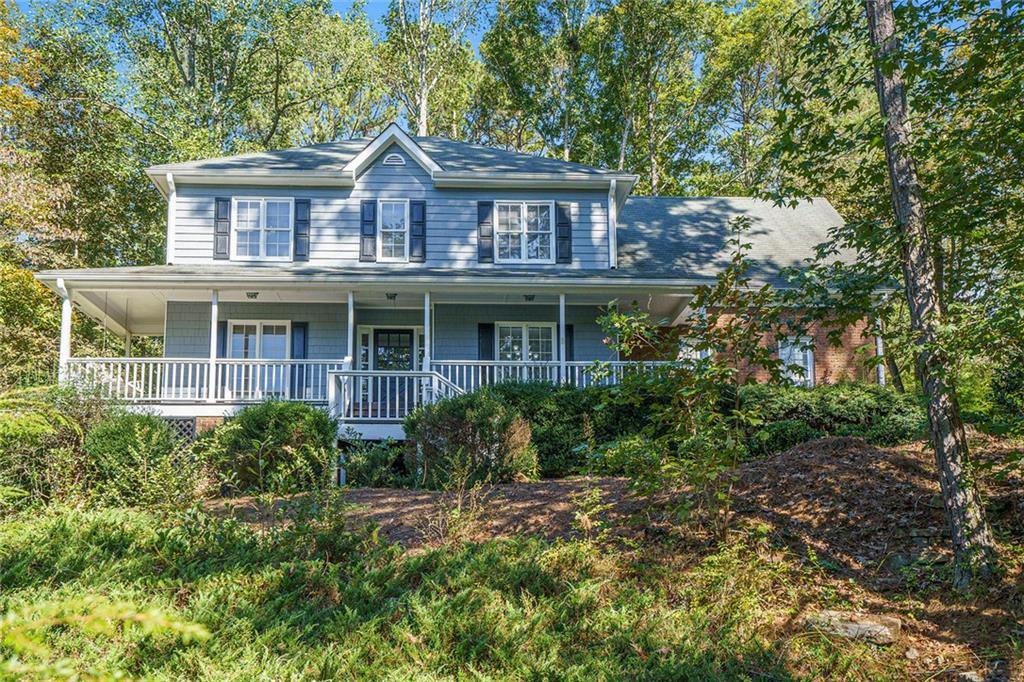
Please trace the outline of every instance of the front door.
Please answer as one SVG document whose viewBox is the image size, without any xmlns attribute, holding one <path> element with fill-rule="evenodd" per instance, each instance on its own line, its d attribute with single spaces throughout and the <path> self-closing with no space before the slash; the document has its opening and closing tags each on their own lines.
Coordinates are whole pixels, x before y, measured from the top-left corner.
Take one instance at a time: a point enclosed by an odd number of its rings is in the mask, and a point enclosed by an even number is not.
<svg viewBox="0 0 1024 682">
<path fill-rule="evenodd" d="M 414 369 L 414 329 L 375 329 L 373 336 L 373 368 L 378 371 L 395 372 L 407 372 Z M 410 405 L 410 398 L 415 396 L 415 378 L 405 375 L 384 375 L 372 379 L 369 389 L 371 408 L 376 416 L 390 418 L 404 417 Z"/>
<path fill-rule="evenodd" d="M 374 369 L 389 371 L 409 371 L 413 369 L 414 350 L 413 345 L 413 329 L 375 329 L 374 334 L 374 348 L 373 353 Z"/>
</svg>

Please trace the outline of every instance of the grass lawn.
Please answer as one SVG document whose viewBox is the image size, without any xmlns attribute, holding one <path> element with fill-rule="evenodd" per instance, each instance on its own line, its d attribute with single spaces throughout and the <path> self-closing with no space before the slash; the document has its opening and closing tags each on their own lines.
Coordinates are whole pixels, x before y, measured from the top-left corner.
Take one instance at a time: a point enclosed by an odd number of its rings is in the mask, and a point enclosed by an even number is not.
<svg viewBox="0 0 1024 682">
<path fill-rule="evenodd" d="M 72 673 L 170 679 L 581 679 L 900 679 L 1000 667 L 1019 677 L 1021 597 L 1017 585 L 1023 546 L 1019 525 L 998 521 L 1008 567 L 1006 580 L 989 594 L 957 598 L 944 587 L 946 564 L 919 541 L 918 526 L 934 521 L 936 510 L 898 486 L 921 485 L 914 467 L 926 463 L 915 449 L 854 451 L 834 449 L 795 473 L 784 458 L 819 456 L 806 449 L 748 469 L 739 487 L 735 533 L 724 545 L 686 536 L 643 517 L 645 505 L 623 498 L 617 483 L 602 482 L 614 530 L 605 542 L 588 541 L 570 530 L 574 507 L 561 482 L 534 484 L 555 493 L 494 496 L 468 522 L 476 531 L 419 542 L 395 529 L 419 524 L 395 499 L 392 517 L 370 518 L 379 526 L 365 528 L 367 508 L 293 506 L 285 522 L 260 522 L 217 507 L 169 513 L 53 508 L 9 518 L 0 525 L 0 598 L 9 618 L 1 632 L 32 635 L 48 647 L 14 662 L 29 668 L 46 661 Z M 899 642 L 887 648 L 828 636 L 801 627 L 801 615 L 823 607 L 898 614 L 906 626 Z M 192 639 L 166 629 L 127 624 L 95 631 L 75 618 L 108 605 L 141 614 L 155 608 L 173 623 L 198 623 L 209 636 Z M 889 488 L 895 523 L 882 524 L 870 509 L 887 507 L 880 496 L 857 508 L 843 477 L 855 470 Z M 427 525 L 445 502 L 409 493 Z M 892 557 L 916 547 L 921 554 L 893 564 Z M 784 472 L 807 477 L 800 491 Z M 875 474 L 864 469 L 863 457 L 876 458 Z M 778 478 L 777 495 L 766 488 L 768 477 Z M 817 511 L 793 496 L 815 500 Z M 916 533 L 895 533 L 902 523 Z"/>
</svg>

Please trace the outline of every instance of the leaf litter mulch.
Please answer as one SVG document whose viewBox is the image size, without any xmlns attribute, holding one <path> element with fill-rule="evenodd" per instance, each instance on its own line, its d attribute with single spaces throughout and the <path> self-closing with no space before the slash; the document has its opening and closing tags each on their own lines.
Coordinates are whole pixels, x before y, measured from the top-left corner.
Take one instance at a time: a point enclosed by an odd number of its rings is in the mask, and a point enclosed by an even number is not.
<svg viewBox="0 0 1024 682">
<path fill-rule="evenodd" d="M 803 444 L 781 454 L 741 465 L 734 490 L 735 525 L 757 528 L 801 564 L 817 571 L 822 583 L 815 588 L 830 600 L 870 613 L 898 613 L 905 626 L 900 642 L 911 670 L 919 670 L 922 679 L 951 677 L 950 671 L 981 670 L 988 679 L 1024 680 L 1024 664 L 1021 660 L 1024 608 L 1024 477 L 1019 474 L 1003 478 L 979 475 L 989 517 L 1000 541 L 1004 569 L 997 584 L 975 598 L 953 595 L 950 588 L 951 555 L 933 455 L 925 442 L 884 449 L 853 438 L 828 438 Z M 572 478 L 557 480 L 489 486 L 475 494 L 462 495 L 398 489 L 350 489 L 343 495 L 354 507 L 349 514 L 354 524 L 374 524 L 385 538 L 417 553 L 451 531 L 443 527 L 452 509 L 460 504 L 471 513 L 472 529 L 464 529 L 462 539 L 472 541 L 535 534 L 549 539 L 578 536 L 574 521 L 578 508 L 577 498 L 597 486 L 608 509 L 602 514 L 618 535 L 643 539 L 659 526 L 658 506 L 632 495 L 625 480 L 614 478 Z M 980 465 L 1001 461 L 1013 448 L 1005 441 L 978 437 L 971 454 Z M 254 500 L 232 499 L 234 513 L 256 512 Z"/>
</svg>

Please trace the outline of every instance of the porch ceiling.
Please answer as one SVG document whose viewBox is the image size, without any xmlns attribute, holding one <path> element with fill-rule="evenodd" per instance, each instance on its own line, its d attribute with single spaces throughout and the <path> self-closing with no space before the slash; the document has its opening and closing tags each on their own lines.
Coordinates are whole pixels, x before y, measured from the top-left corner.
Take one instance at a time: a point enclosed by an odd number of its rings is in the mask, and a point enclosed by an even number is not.
<svg viewBox="0 0 1024 682">
<path fill-rule="evenodd" d="M 118 335 L 162 336 L 164 332 L 167 301 L 210 302 L 212 290 L 196 289 L 156 288 L 114 289 L 72 288 L 72 300 L 78 309 Z M 532 290 L 527 286 L 504 291 L 454 290 L 439 291 L 424 287 L 417 291 L 392 291 L 389 286 L 363 287 L 353 290 L 356 308 L 399 309 L 423 309 L 423 291 L 430 290 L 432 304 L 497 305 L 502 304 L 558 306 L 558 294 Z M 603 292 L 566 292 L 566 305 L 604 306 L 615 300 L 622 307 L 632 306 L 634 302 L 658 318 L 673 322 L 684 313 L 691 298 L 689 293 L 617 295 Z M 251 288 L 218 289 L 219 301 L 226 302 L 344 303 L 347 299 L 348 289 L 324 289 L 267 287 L 255 282 Z M 394 293 L 393 301 L 387 296 Z"/>
</svg>

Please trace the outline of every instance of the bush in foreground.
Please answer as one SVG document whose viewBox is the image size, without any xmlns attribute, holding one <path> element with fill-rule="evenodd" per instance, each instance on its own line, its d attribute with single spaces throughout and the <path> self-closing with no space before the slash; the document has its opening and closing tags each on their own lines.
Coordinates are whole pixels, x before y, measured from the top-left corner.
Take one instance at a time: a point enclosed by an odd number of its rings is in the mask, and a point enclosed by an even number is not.
<svg viewBox="0 0 1024 682">
<path fill-rule="evenodd" d="M 869 384 L 838 383 L 822 385 L 811 388 L 752 384 L 740 387 L 739 398 L 742 409 L 756 412 L 764 423 L 751 431 L 750 448 L 756 454 L 769 454 L 781 451 L 805 441 L 828 435 L 858 436 L 878 445 L 891 445 L 921 437 L 926 427 L 926 414 L 915 396 L 899 393 L 890 388 Z"/>
<path fill-rule="evenodd" d="M 532 442 L 530 425 L 521 415 L 498 397 L 493 389 L 487 388 L 420 407 L 405 419 L 405 431 L 412 444 L 408 450 L 406 468 L 414 477 L 416 485 L 433 489 L 470 486 L 478 482 L 500 483 L 537 477 L 537 454 Z"/>
<path fill-rule="evenodd" d="M 270 491 L 280 493 L 303 491 L 327 484 L 334 458 L 334 445 L 337 434 L 337 423 L 324 411 L 303 403 L 282 401 L 269 401 L 245 408 L 197 441 L 197 449 L 215 468 L 221 480 L 241 493 Z"/>
<path fill-rule="evenodd" d="M 96 425 L 86 435 L 83 447 L 91 464 L 93 496 L 103 504 L 127 506 L 148 506 L 173 505 L 186 506 L 202 496 L 209 483 L 205 466 L 190 448 L 183 447 L 166 421 L 159 417 L 146 414 L 119 414 L 110 417 Z"/>
</svg>

